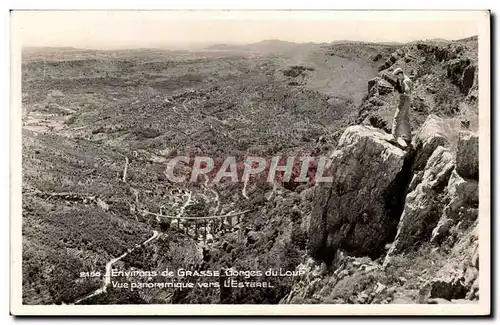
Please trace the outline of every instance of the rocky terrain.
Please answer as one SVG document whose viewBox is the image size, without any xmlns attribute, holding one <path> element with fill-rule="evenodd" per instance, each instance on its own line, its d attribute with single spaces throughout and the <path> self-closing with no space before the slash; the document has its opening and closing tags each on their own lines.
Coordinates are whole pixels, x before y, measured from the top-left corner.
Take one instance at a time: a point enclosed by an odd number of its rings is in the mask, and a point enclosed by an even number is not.
<svg viewBox="0 0 500 325">
<path fill-rule="evenodd" d="M 417 42 L 405 44 L 369 44 L 352 42 L 325 44 L 289 44 L 271 41 L 240 47 L 215 46 L 202 52 L 174 52 L 161 50 L 101 51 L 30 49 L 23 53 L 23 300 L 24 304 L 207 303 L 435 303 L 478 300 L 478 254 L 477 250 L 478 176 L 477 38 L 451 42 Z M 334 182 L 321 184 L 274 183 L 170 183 L 163 174 L 171 157 L 202 155 L 214 157 L 260 155 L 266 157 L 277 155 L 329 155 L 333 162 L 327 172 Z M 102 288 L 106 264 L 127 252 L 113 267 L 122 270 L 158 270 L 181 267 L 196 270 L 251 270 L 280 269 L 305 271 L 300 277 L 272 278 L 273 288 L 147 289 L 133 291 L 110 287 L 86 300 L 81 299 Z M 398 96 L 391 86 L 391 71 L 399 65 L 413 78 L 415 89 L 411 112 L 413 136 L 412 150 L 404 151 L 386 141 Z M 211 237 L 209 241 L 198 241 L 164 220 L 148 215 L 144 211 L 193 217 L 248 211 L 237 227 Z M 80 277 L 81 272 L 101 271 L 100 277 Z M 138 280 L 131 276 L 120 279 L 128 283 Z"/>
<path fill-rule="evenodd" d="M 417 43 L 398 48 L 380 68 L 380 75 L 368 82 L 368 94 L 361 108 L 359 118 L 361 125 L 349 127 L 343 133 L 332 156 L 333 163 L 329 172 L 334 182 L 316 187 L 308 230 L 308 247 L 311 258 L 299 266 L 307 272 L 297 283 L 282 303 L 446 303 L 478 300 L 478 179 L 477 84 L 474 72 L 477 68 L 474 57 L 464 44 L 427 44 Z M 393 65 L 412 72 L 416 87 L 412 114 L 414 129 L 411 149 L 406 152 L 387 142 L 390 114 L 395 104 L 389 77 Z M 440 101 L 438 86 L 453 95 L 451 99 Z"/>
</svg>

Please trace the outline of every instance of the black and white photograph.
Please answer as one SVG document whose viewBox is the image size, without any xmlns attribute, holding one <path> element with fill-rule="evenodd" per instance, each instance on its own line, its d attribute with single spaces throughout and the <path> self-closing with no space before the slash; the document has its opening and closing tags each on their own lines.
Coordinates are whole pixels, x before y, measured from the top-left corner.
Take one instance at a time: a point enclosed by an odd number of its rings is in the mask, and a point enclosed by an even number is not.
<svg viewBox="0 0 500 325">
<path fill-rule="evenodd" d="M 11 313 L 15 315 L 297 315 L 489 315 L 490 304 L 490 11 L 476 11 L 192 10 L 89 10 L 83 11 L 15 10 L 11 11 L 11 162 L 11 274 Z"/>
</svg>

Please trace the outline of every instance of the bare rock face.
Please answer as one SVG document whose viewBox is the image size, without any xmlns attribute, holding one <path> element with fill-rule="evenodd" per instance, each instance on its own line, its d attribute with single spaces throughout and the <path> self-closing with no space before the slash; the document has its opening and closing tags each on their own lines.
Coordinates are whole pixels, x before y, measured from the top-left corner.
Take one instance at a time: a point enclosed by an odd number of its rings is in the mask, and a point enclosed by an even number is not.
<svg viewBox="0 0 500 325">
<path fill-rule="evenodd" d="M 448 62 L 447 67 L 447 75 L 451 80 L 454 84 L 462 88 L 464 83 L 464 73 L 466 69 L 470 64 L 470 60 L 468 58 L 464 57 L 460 57 L 460 58 L 455 59 Z"/>
<path fill-rule="evenodd" d="M 464 233 L 458 243 L 454 246 L 451 254 L 445 265 L 437 273 L 434 279 L 433 279 L 423 286 L 420 293 L 422 302 L 430 298 L 442 298 L 448 300 L 458 299 L 479 300 L 478 285 L 479 262 L 478 251 L 478 229 L 477 224 L 473 227 L 470 227 L 469 231 Z"/>
<path fill-rule="evenodd" d="M 405 162 L 405 152 L 399 148 L 387 142 L 389 135 L 373 127 L 357 125 L 347 128 L 339 140 L 337 149 L 331 156 L 331 166 L 326 174 L 332 177 L 332 181 L 317 186 L 314 195 L 313 206 L 308 229 L 309 247 L 313 256 L 321 258 L 328 258 L 336 249 L 341 248 L 347 252 L 356 255 L 378 256 L 386 243 L 388 236 L 394 235 L 402 208 L 401 199 L 408 181 L 406 173 L 402 173 Z"/>
<path fill-rule="evenodd" d="M 394 91 L 393 90 L 393 86 L 387 81 L 380 77 L 376 77 L 368 81 L 368 92 L 370 97 L 376 95 L 376 94 L 385 95 L 389 94 Z"/>
<path fill-rule="evenodd" d="M 440 244 L 444 239 L 448 238 L 449 243 L 451 241 L 476 221 L 478 214 L 478 206 L 479 202 L 478 191 L 478 181 L 462 178 L 455 169 L 452 173 L 445 192 L 446 193 L 447 203 L 444 209 L 441 217 L 437 225 L 433 230 L 431 239 L 431 243 Z"/>
<path fill-rule="evenodd" d="M 463 94 L 468 94 L 474 83 L 476 67 L 473 65 L 469 65 L 464 71 L 462 79 L 462 85 L 461 89 Z"/>
<path fill-rule="evenodd" d="M 443 205 L 439 199 L 439 195 L 443 190 L 447 183 L 454 166 L 454 156 L 449 150 L 440 146 L 434 152 L 427 162 L 421 181 L 412 192 L 407 195 L 404 209 L 398 227 L 398 231 L 395 240 L 388 253 L 385 262 L 387 265 L 391 255 L 403 252 L 404 250 L 412 247 L 418 242 L 429 239 L 433 228 L 436 226 L 441 215 Z"/>
<path fill-rule="evenodd" d="M 459 138 L 457 148 L 457 172 L 462 176 L 466 178 L 476 179 L 477 180 L 479 176 L 479 138 L 477 134 L 470 132 L 459 132 Z"/>
<path fill-rule="evenodd" d="M 478 182 L 474 180 L 466 180 L 459 176 L 457 172 L 453 172 L 450 178 L 448 185 L 447 192 L 450 199 L 449 203 L 444 210 L 444 214 L 450 216 L 459 216 L 459 211 L 461 207 L 478 207 L 479 198 L 478 195 Z"/>
<path fill-rule="evenodd" d="M 475 107 L 477 104 L 479 92 L 478 94 L 478 87 L 477 78 L 476 78 L 473 85 L 472 86 L 469 90 L 467 95 L 464 101 L 470 105 L 474 105 Z"/>
<path fill-rule="evenodd" d="M 439 145 L 445 147 L 450 145 L 452 139 L 455 135 L 456 132 L 453 127 L 449 122 L 435 115 L 429 115 L 419 131 L 413 139 L 413 145 L 417 153 L 415 159 L 413 169 L 417 171 L 421 170 L 425 167 L 428 160 Z"/>
<path fill-rule="evenodd" d="M 374 90 L 374 86 L 376 86 L 377 82 L 382 79 L 380 77 L 376 77 L 374 78 L 369 80 L 368 83 L 368 93 L 372 93 L 372 90 Z"/>
<path fill-rule="evenodd" d="M 461 283 L 461 279 L 464 275 L 463 271 L 455 265 L 446 265 L 440 272 L 439 277 L 431 282 L 430 294 L 430 298 L 438 297 L 449 300 L 459 298 L 464 298 L 467 292 L 467 288 Z"/>
<path fill-rule="evenodd" d="M 368 257 L 358 258 L 338 254 L 334 266 L 328 268 L 325 263 L 317 263 L 311 259 L 297 266 L 296 270 L 302 273 L 298 276 L 289 294 L 280 301 L 280 304 L 315 304 L 319 303 L 324 304 L 386 304 L 392 302 L 394 292 L 394 288 L 390 288 L 383 284 L 387 282 L 387 278 L 380 264 L 373 262 Z"/>
</svg>

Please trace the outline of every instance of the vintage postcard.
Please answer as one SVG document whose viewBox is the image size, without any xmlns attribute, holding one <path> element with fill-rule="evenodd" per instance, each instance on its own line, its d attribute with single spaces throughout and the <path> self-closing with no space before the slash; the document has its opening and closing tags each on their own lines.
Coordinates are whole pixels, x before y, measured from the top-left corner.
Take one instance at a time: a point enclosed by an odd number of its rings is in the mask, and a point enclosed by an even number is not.
<svg viewBox="0 0 500 325">
<path fill-rule="evenodd" d="M 11 11 L 11 295 L 10 310 L 13 315 L 490 315 L 490 11 L 213 11 L 191 10 L 124 11 L 15 11 Z"/>
</svg>

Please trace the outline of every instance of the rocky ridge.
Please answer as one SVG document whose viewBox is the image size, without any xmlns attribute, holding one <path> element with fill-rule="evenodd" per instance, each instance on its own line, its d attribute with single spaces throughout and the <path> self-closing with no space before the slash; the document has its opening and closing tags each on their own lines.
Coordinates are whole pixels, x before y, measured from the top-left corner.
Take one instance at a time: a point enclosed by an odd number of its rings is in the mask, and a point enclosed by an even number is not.
<svg viewBox="0 0 500 325">
<path fill-rule="evenodd" d="M 331 156 L 332 163 L 326 174 L 332 177 L 332 183 L 322 183 L 314 188 L 311 213 L 308 217 L 308 259 L 296 268 L 306 273 L 296 281 L 291 291 L 280 303 L 458 303 L 473 302 L 479 299 L 478 276 L 479 268 L 478 245 L 478 183 L 479 179 L 478 156 L 476 63 L 469 57 L 465 46 L 459 44 L 443 45 L 425 45 L 416 43 L 398 50 L 381 66 L 379 76 L 368 82 L 368 93 L 360 109 L 359 124 L 345 129 Z M 404 151 L 388 142 L 388 129 L 396 95 L 392 89 L 390 73 L 396 65 L 412 72 L 416 87 L 412 111 L 414 133 L 410 149 Z M 460 103 L 441 103 L 431 90 L 442 77 L 455 88 L 449 94 L 458 98 Z M 425 62 L 435 71 L 423 72 L 430 67 Z M 422 60 L 416 60 L 415 51 Z"/>
</svg>

